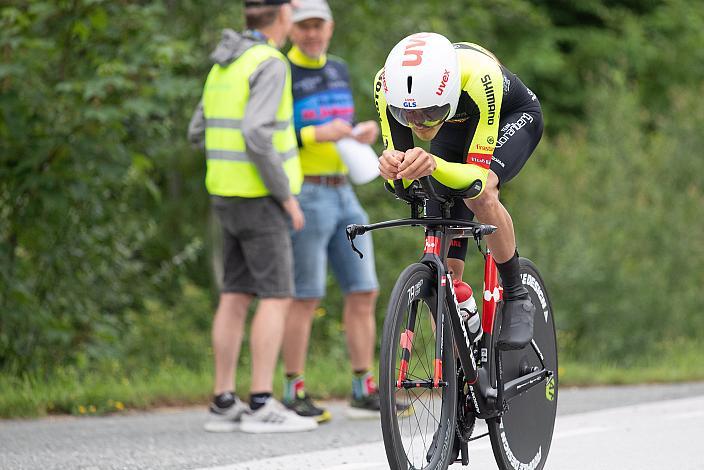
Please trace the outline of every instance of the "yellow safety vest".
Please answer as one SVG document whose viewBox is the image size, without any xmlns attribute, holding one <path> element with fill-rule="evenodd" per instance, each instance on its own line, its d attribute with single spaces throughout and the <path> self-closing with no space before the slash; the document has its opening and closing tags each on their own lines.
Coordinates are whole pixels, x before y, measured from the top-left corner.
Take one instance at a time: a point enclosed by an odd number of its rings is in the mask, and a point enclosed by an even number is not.
<svg viewBox="0 0 704 470">
<path fill-rule="evenodd" d="M 283 165 L 284 170 L 288 177 L 290 189 L 293 194 L 299 194 L 302 180 L 297 142 L 293 124 L 293 104 L 290 71 L 287 61 L 279 51 L 267 44 L 259 44 L 251 47 L 232 63 L 224 67 L 217 64 L 213 66 L 206 81 L 203 96 L 203 108 L 206 121 L 206 136 L 205 140 L 207 159 L 206 188 L 211 195 L 234 196 L 250 198 L 263 197 L 270 194 L 253 162 L 248 157 L 242 129 L 243 120 L 250 93 L 249 82 L 250 77 L 261 63 L 271 58 L 277 58 L 286 64 L 286 79 L 283 92 L 276 116 L 276 126 L 273 136 L 273 146 Z"/>
</svg>

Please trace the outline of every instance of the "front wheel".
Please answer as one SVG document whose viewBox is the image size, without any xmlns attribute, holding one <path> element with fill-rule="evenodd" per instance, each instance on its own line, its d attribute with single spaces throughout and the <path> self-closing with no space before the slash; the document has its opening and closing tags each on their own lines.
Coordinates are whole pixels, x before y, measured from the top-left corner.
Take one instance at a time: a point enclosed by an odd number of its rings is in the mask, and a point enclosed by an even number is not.
<svg viewBox="0 0 704 470">
<path fill-rule="evenodd" d="M 433 382 L 435 366 L 436 326 L 437 278 L 431 269 L 424 264 L 416 263 L 406 268 L 397 281 L 390 298 L 382 335 L 380 357 L 380 376 L 381 422 L 385 448 L 390 468 L 395 470 L 420 469 L 445 470 L 450 463 L 455 432 L 457 391 L 454 350 L 452 343 L 450 322 L 446 320 L 443 335 L 442 380 L 447 384 L 437 388 L 424 386 L 412 387 L 399 387 L 399 379 L 405 375 L 405 383 L 427 384 Z"/>
<path fill-rule="evenodd" d="M 546 462 L 552 439 L 557 406 L 558 381 L 557 347 L 552 307 L 544 283 L 535 265 L 528 259 L 520 258 L 521 276 L 523 284 L 527 289 L 536 310 L 534 321 L 534 340 L 543 356 L 546 369 L 553 374 L 541 383 L 509 401 L 508 411 L 500 418 L 487 421 L 493 451 L 500 470 L 541 470 Z M 503 372 L 504 384 L 523 375 L 536 368 L 542 369 L 541 361 L 532 347 L 529 345 L 519 351 L 502 351 Z"/>
</svg>

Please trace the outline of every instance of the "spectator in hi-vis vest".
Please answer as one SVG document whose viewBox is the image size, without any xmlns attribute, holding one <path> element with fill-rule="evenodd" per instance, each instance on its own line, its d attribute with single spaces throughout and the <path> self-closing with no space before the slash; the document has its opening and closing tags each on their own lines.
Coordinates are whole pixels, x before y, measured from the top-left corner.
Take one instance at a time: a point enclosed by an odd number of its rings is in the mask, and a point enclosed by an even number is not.
<svg viewBox="0 0 704 470">
<path fill-rule="evenodd" d="M 214 432 L 241 431 L 254 433 L 307 431 L 318 426 L 314 419 L 302 417 L 284 407 L 272 397 L 273 377 L 283 336 L 285 319 L 293 293 L 292 255 L 288 219 L 296 231 L 304 226 L 304 218 L 294 195 L 300 191 L 302 177 L 292 117 L 293 112 L 289 65 L 278 49 L 284 44 L 291 25 L 292 6 L 290 0 L 253 0 L 244 2 L 247 30 L 240 34 L 227 28 L 211 57 L 214 63 L 205 83 L 202 97 L 189 126 L 189 141 L 205 146 L 207 164 L 206 187 L 223 229 L 224 274 L 222 291 L 213 324 L 212 337 L 215 360 L 214 396 L 204 429 Z M 252 323 L 250 340 L 252 363 L 251 389 L 249 406 L 240 401 L 235 391 L 235 377 L 248 307 L 256 296 L 259 301 Z"/>
</svg>

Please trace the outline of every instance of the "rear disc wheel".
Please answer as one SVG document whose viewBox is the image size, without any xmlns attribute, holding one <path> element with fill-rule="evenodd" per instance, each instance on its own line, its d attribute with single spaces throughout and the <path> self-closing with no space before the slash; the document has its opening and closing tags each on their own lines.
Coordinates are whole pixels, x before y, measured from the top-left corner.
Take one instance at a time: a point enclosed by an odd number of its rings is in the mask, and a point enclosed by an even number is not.
<svg viewBox="0 0 704 470">
<path fill-rule="evenodd" d="M 508 411 L 500 418 L 487 421 L 492 446 L 497 464 L 501 470 L 541 470 L 545 465 L 551 444 L 557 407 L 558 380 L 557 348 L 552 307 L 544 283 L 535 265 L 528 259 L 520 258 L 521 278 L 536 309 L 534 321 L 534 340 L 543 356 L 546 369 L 552 372 L 552 376 L 510 401 Z M 541 361 L 532 347 L 529 345 L 519 351 L 502 351 L 503 375 L 505 383 L 536 370 L 542 369 Z"/>
</svg>

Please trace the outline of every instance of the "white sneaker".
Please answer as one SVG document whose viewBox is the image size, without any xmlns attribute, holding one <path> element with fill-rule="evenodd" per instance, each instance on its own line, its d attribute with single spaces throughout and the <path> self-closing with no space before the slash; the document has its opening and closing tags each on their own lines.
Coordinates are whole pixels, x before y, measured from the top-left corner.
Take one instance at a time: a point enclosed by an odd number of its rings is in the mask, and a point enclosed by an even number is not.
<svg viewBox="0 0 704 470">
<path fill-rule="evenodd" d="M 233 432 L 239 430 L 242 416 L 250 410 L 248 406 L 235 396 L 235 401 L 233 405 L 228 408 L 219 408 L 213 403 L 211 403 L 208 415 L 208 419 L 204 425 L 205 431 L 212 432 Z"/>
<path fill-rule="evenodd" d="M 278 401 L 273 398 L 269 398 L 265 404 L 257 410 L 251 411 L 241 416 L 241 423 L 240 430 L 249 433 L 277 433 L 309 431 L 318 428 L 318 423 L 314 418 L 308 417 L 301 417 L 293 411 L 288 409 Z"/>
</svg>

